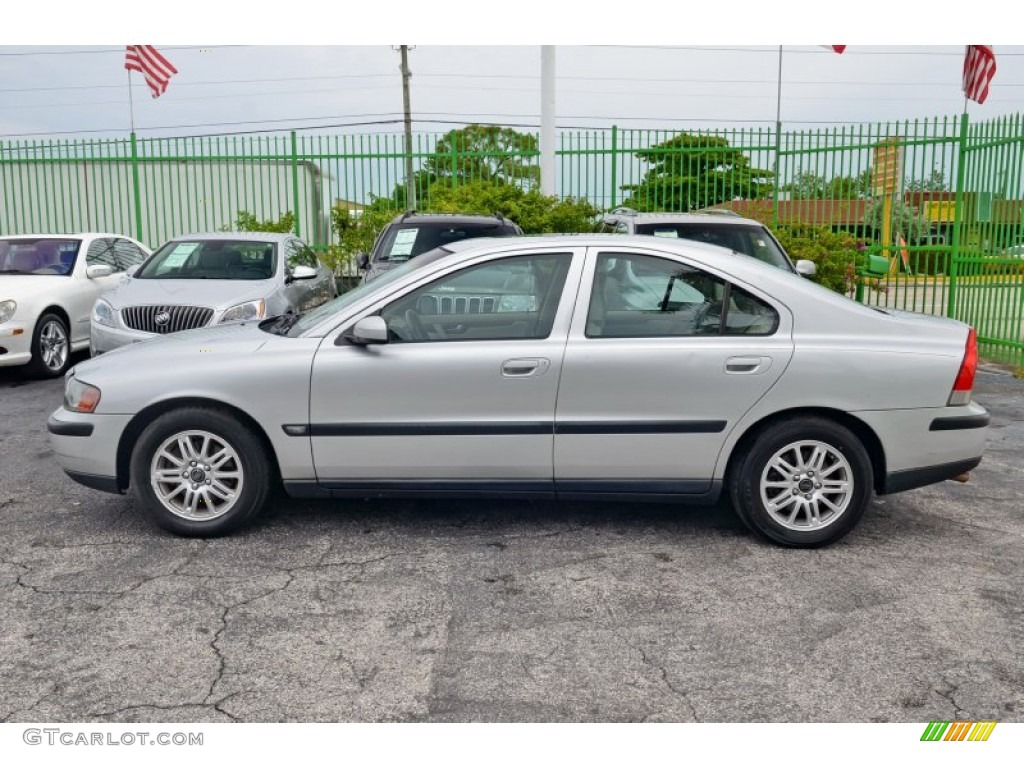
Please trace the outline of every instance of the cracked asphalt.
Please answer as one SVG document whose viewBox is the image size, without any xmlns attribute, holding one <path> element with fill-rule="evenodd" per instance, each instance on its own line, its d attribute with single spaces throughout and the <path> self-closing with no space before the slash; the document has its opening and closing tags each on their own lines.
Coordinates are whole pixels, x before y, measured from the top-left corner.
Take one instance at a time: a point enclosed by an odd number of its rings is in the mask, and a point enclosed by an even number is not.
<svg viewBox="0 0 1024 768">
<path fill-rule="evenodd" d="M 876 500 L 854 534 L 824 551 L 783 550 L 748 535 L 726 505 L 711 510 L 635 504 L 416 501 L 296 502 L 280 496 L 263 522 L 229 538 L 206 542 L 176 538 L 146 524 L 132 500 L 80 488 L 62 474 L 49 449 L 44 420 L 61 398 L 61 381 L 29 381 L 0 369 L 0 720 L 8 722 L 425 721 L 841 721 L 1020 720 L 1024 696 L 1024 383 L 1005 375 L 980 374 L 975 395 L 994 416 L 986 459 L 967 485 L 949 483 Z"/>
</svg>

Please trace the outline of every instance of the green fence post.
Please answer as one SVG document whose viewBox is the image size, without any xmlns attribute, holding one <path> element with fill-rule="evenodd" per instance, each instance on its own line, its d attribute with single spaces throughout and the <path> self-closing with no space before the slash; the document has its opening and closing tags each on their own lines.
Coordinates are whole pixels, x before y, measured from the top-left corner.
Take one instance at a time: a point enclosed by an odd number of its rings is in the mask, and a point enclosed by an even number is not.
<svg viewBox="0 0 1024 768">
<path fill-rule="evenodd" d="M 453 130 L 450 134 L 451 138 L 451 176 L 453 189 L 458 187 L 457 148 L 457 135 Z"/>
<path fill-rule="evenodd" d="M 142 208 L 140 192 L 139 166 L 138 162 L 137 143 L 135 131 L 130 133 L 130 147 L 134 197 L 135 221 L 135 236 L 138 241 L 144 242 L 142 235 Z"/>
<path fill-rule="evenodd" d="M 965 111 L 961 116 L 960 133 L 958 146 L 957 167 L 957 175 L 954 199 L 954 223 L 952 236 L 947 303 L 947 317 L 955 317 L 955 304 L 958 261 L 960 257 L 961 231 L 964 221 L 963 213 L 965 205 L 963 197 L 964 193 L 965 158 L 968 134 L 968 115 Z"/>
<path fill-rule="evenodd" d="M 294 233 L 296 237 L 300 237 L 299 186 L 297 136 L 296 131 L 291 130 L 291 142 L 293 189 L 294 219 Z"/>
<path fill-rule="evenodd" d="M 617 126 L 613 125 L 611 128 L 611 174 L 610 209 L 616 208 L 617 190 L 617 179 L 618 175 L 617 170 L 618 163 L 617 152 L 618 135 Z"/>
<path fill-rule="evenodd" d="M 781 166 L 780 156 L 781 148 L 781 121 L 776 121 L 775 144 L 775 154 L 773 188 L 773 201 L 772 205 L 773 217 L 773 228 L 777 229 L 779 224 L 778 213 L 779 189 Z"/>
</svg>

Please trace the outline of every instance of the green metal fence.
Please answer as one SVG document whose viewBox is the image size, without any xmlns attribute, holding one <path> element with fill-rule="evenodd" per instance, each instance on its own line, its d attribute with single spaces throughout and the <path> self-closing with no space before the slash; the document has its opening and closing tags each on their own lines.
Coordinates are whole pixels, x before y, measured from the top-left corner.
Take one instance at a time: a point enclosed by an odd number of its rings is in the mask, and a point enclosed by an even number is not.
<svg viewBox="0 0 1024 768">
<path fill-rule="evenodd" d="M 612 128 L 562 131 L 557 144 L 556 195 L 583 199 L 604 210 L 625 204 L 642 210 L 686 210 L 722 206 L 812 238 L 823 232 L 844 232 L 864 252 L 882 255 L 886 270 L 863 278 L 858 298 L 873 305 L 953 316 L 977 327 L 984 354 L 1020 367 L 1024 363 L 1024 123 L 1019 115 L 973 124 L 964 116 L 809 130 L 742 129 L 686 131 Z M 338 242 L 330 209 L 343 208 L 356 217 L 365 205 L 401 209 L 407 205 L 404 138 L 398 134 L 336 134 L 299 132 L 289 134 L 0 142 L 0 233 L 97 230 L 128 233 L 151 245 L 186 232 L 234 229 L 240 210 L 268 220 L 292 212 L 296 232 L 320 248 Z M 414 189 L 420 208 L 429 207 L 432 188 L 498 180 L 531 190 L 539 186 L 539 140 L 535 133 L 483 127 L 467 131 L 413 135 Z"/>
</svg>

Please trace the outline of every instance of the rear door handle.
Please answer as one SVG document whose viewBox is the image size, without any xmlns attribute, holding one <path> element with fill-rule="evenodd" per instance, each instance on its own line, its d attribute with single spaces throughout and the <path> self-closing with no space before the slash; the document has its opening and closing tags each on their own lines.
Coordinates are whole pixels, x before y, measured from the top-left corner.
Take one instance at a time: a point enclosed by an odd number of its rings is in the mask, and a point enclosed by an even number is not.
<svg viewBox="0 0 1024 768">
<path fill-rule="evenodd" d="M 501 367 L 501 372 L 503 377 L 520 378 L 543 375 L 548 370 L 550 363 L 549 359 L 537 358 L 529 358 L 525 359 L 512 359 L 504 361 Z"/>
<path fill-rule="evenodd" d="M 733 374 L 759 374 L 765 372 L 770 366 L 772 358 L 768 357 L 753 356 L 747 356 L 743 357 L 733 357 L 726 360 L 725 367 L 726 373 Z"/>
</svg>

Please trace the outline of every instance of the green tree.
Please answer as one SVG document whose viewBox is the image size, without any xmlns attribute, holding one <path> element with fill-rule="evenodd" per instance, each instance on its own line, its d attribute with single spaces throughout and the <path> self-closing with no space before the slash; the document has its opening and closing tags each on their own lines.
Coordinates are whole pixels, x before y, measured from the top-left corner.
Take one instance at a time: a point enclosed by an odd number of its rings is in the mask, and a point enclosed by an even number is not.
<svg viewBox="0 0 1024 768">
<path fill-rule="evenodd" d="M 526 190 L 517 185 L 492 181 L 475 181 L 455 187 L 440 182 L 433 187 L 425 209 L 433 212 L 477 214 L 500 214 L 518 224 L 527 234 L 560 232 L 564 233 L 593 231 L 595 218 L 600 212 L 586 200 L 569 198 L 561 200 L 553 196 L 545 196 L 535 189 Z"/>
<path fill-rule="evenodd" d="M 780 188 L 784 191 L 790 193 L 791 199 L 861 199 L 870 197 L 871 187 L 871 171 L 867 170 L 855 176 L 837 176 L 829 179 L 811 172 L 798 172 L 790 183 Z"/>
<path fill-rule="evenodd" d="M 934 169 L 928 177 L 924 179 L 915 179 L 906 184 L 906 191 L 948 191 L 949 189 L 944 174 L 941 170 Z"/>
<path fill-rule="evenodd" d="M 635 154 L 649 165 L 648 170 L 639 184 L 621 187 L 629 196 L 622 204 L 643 211 L 684 211 L 706 208 L 731 199 L 757 199 L 770 194 L 772 172 L 753 167 L 749 159 L 740 149 L 729 146 L 728 141 L 723 137 L 682 132 L 666 141 Z"/>
<path fill-rule="evenodd" d="M 277 219 L 260 220 L 255 214 L 243 210 L 238 212 L 234 225 L 235 231 L 252 232 L 268 232 L 285 233 L 293 231 L 295 222 L 294 214 L 290 211 L 283 214 Z"/>
<path fill-rule="evenodd" d="M 791 183 L 782 186 L 781 190 L 789 193 L 792 199 L 817 199 L 827 197 L 828 183 L 824 177 L 811 172 L 798 172 Z"/>
<path fill-rule="evenodd" d="M 931 223 L 918 209 L 895 198 L 891 203 L 892 209 L 892 229 L 894 241 L 897 235 L 903 236 L 908 243 L 913 244 L 919 242 L 922 236 L 928 234 L 931 229 Z M 882 199 L 872 201 L 865 216 L 864 223 L 869 225 L 877 233 L 881 233 L 884 204 Z"/>
<path fill-rule="evenodd" d="M 539 166 L 530 161 L 538 154 L 538 140 L 536 136 L 520 132 L 508 127 L 472 124 L 463 128 L 450 131 L 437 141 L 433 153 L 424 163 L 420 181 L 428 180 L 427 186 L 438 181 L 454 179 L 459 184 L 474 181 L 489 181 L 530 185 L 539 182 Z"/>
<path fill-rule="evenodd" d="M 867 169 L 855 176 L 838 176 L 829 181 L 827 187 L 827 197 L 834 199 L 865 199 L 871 197 L 871 170 Z"/>
</svg>

